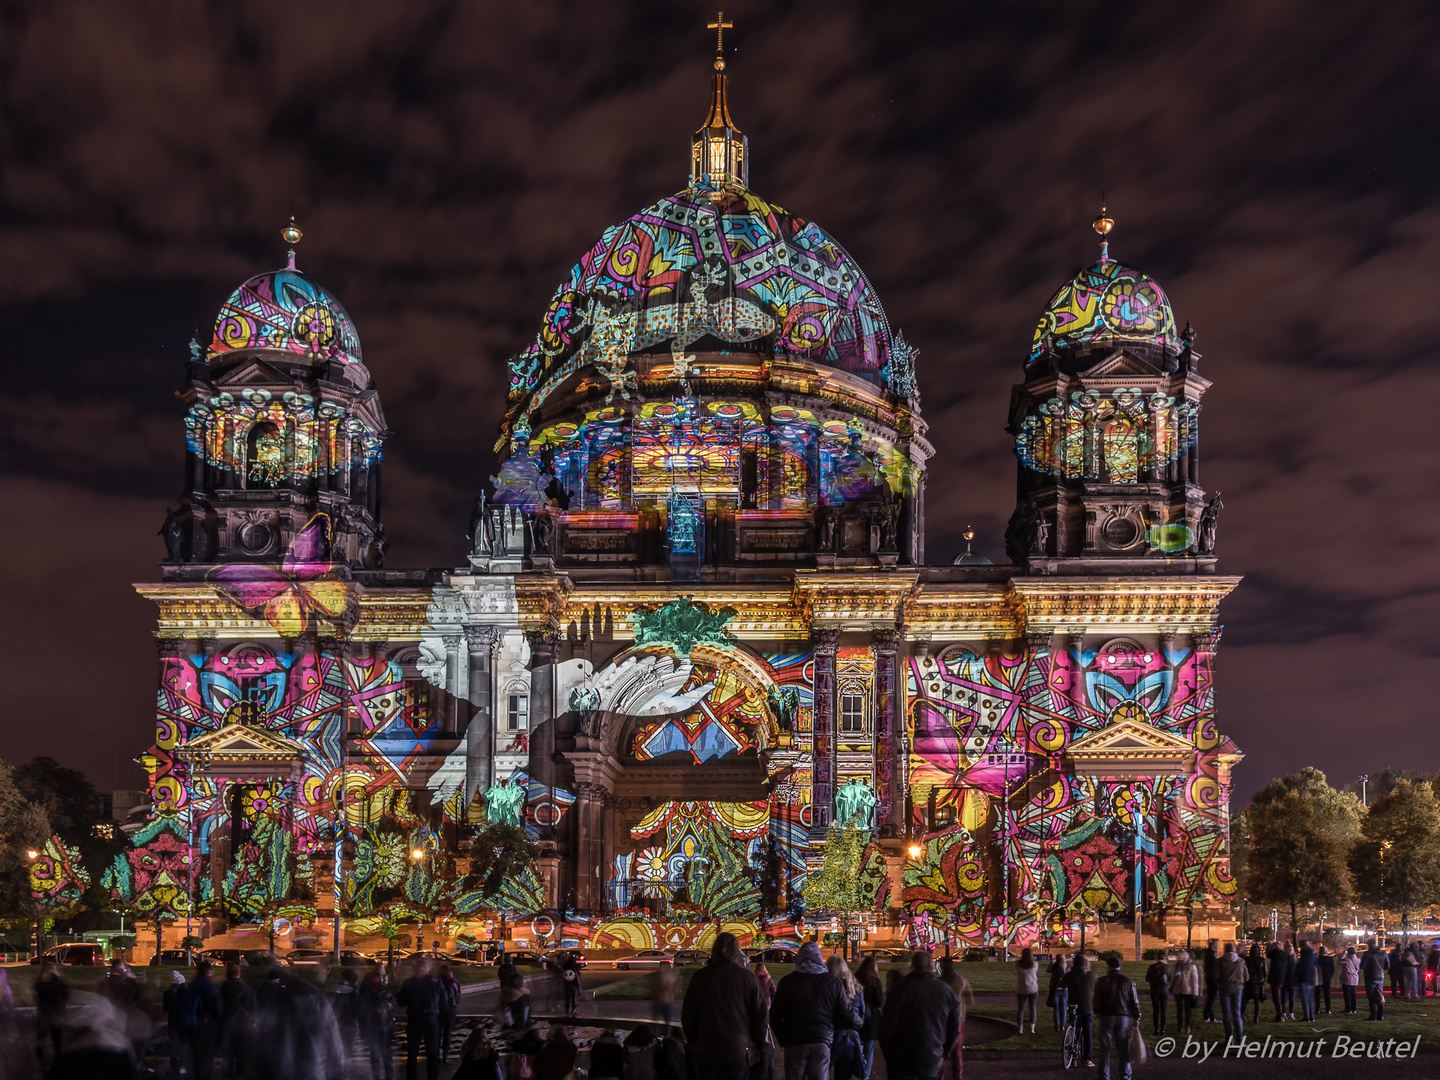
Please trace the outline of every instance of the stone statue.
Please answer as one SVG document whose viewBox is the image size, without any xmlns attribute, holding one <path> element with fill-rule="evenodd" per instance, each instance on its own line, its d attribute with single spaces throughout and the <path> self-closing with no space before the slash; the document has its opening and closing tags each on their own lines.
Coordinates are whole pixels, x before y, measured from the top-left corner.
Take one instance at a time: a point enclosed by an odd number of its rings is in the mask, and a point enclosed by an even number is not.
<svg viewBox="0 0 1440 1080">
<path fill-rule="evenodd" d="M 181 558 L 184 535 L 184 523 L 176 512 L 167 508 L 165 521 L 158 534 L 164 538 L 167 552 L 167 562 L 178 562 Z"/>
<path fill-rule="evenodd" d="M 377 525 L 377 529 L 374 539 L 374 564 L 376 568 L 383 568 L 390 543 L 383 523 Z"/>
<path fill-rule="evenodd" d="M 1028 557 L 1035 549 L 1039 531 L 1039 513 L 1033 496 L 1017 506 L 1007 526 L 1005 537 L 1005 546 L 1007 555 L 1012 565 L 1020 566 L 1025 564 Z"/>
<path fill-rule="evenodd" d="M 874 826 L 874 814 L 878 801 L 868 785 L 858 779 L 853 779 L 837 789 L 835 796 L 835 814 L 834 825 L 839 827 L 854 826 L 868 829 Z"/>
<path fill-rule="evenodd" d="M 1051 522 L 1037 511 L 1034 520 L 1034 528 L 1035 536 L 1032 554 L 1044 556 L 1049 554 L 1049 540 L 1051 528 Z"/>
<path fill-rule="evenodd" d="M 599 690 L 592 684 L 588 682 L 581 682 L 572 687 L 569 696 L 569 709 L 587 716 L 601 708 L 601 696 Z"/>
<path fill-rule="evenodd" d="M 488 532 L 486 519 L 487 517 L 485 496 L 483 490 L 474 500 L 465 537 L 472 545 L 472 550 L 478 554 L 487 552 L 488 548 L 482 548 L 481 543 L 485 533 Z"/>
<path fill-rule="evenodd" d="M 819 547 L 822 552 L 833 553 L 836 549 L 836 521 L 837 511 L 833 506 L 824 505 L 819 508 L 820 526 L 820 540 Z"/>
<path fill-rule="evenodd" d="M 484 795 L 487 807 L 487 820 L 492 823 L 502 823 L 519 827 L 525 796 L 524 788 L 506 781 L 501 781 L 488 788 Z"/>
<path fill-rule="evenodd" d="M 202 360 L 202 347 L 195 336 L 193 336 L 189 343 L 189 347 L 192 361 L 199 362 Z"/>
<path fill-rule="evenodd" d="M 543 510 L 533 515 L 532 522 L 533 553 L 537 555 L 550 555 L 552 550 L 552 544 L 554 532 L 554 522 L 549 512 Z"/>
<path fill-rule="evenodd" d="M 799 690 L 793 686 L 781 686 L 772 684 L 767 691 L 767 703 L 781 730 L 788 733 L 793 731 L 799 712 Z"/>
<path fill-rule="evenodd" d="M 1197 538 L 1195 548 L 1197 556 L 1210 556 L 1214 554 L 1219 513 L 1224 505 L 1218 490 L 1212 499 L 1206 502 L 1199 521 Z"/>
<path fill-rule="evenodd" d="M 880 541 L 879 550 L 883 552 L 892 552 L 898 550 L 897 543 L 897 532 L 900 507 L 892 496 L 886 498 L 878 512 L 879 534 Z"/>
</svg>

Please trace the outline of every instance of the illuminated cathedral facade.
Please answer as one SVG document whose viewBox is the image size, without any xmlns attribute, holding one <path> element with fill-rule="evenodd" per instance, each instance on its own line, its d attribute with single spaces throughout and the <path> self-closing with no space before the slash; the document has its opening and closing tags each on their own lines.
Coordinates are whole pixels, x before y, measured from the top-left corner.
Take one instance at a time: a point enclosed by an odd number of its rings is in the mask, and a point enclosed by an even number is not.
<svg viewBox="0 0 1440 1080">
<path fill-rule="evenodd" d="M 805 886 L 835 829 L 863 828 L 871 939 L 1029 942 L 1069 934 L 1087 909 L 1163 918 L 1227 910 L 1229 770 L 1241 755 L 1216 727 L 1217 606 L 1239 581 L 1216 573 L 1216 513 L 1199 478 L 1200 357 L 1157 283 L 1107 253 L 1063 285 L 1044 311 L 1009 407 L 1019 480 L 1003 565 L 969 554 L 946 566 L 925 561 L 926 466 L 936 450 L 921 414 L 915 349 L 890 325 L 873 283 L 829 233 L 749 190 L 749 144 L 729 116 L 723 62 L 717 59 L 706 120 L 693 137 L 688 185 L 603 232 L 556 289 L 533 340 L 509 361 L 508 406 L 495 447 L 500 466 L 474 501 L 467 566 L 442 572 L 387 568 L 380 481 L 387 424 L 354 325 L 339 301 L 295 267 L 293 222 L 289 265 L 241 284 L 187 367 L 185 493 L 163 528 L 168 553 L 158 582 L 137 587 L 159 610 L 156 742 L 146 755 L 155 810 L 109 882 L 144 917 L 235 924 L 277 918 L 371 933 L 387 918 L 433 921 L 451 937 L 490 937 L 502 912 L 518 937 L 604 946 L 702 945 L 721 928 L 784 942 L 814 932 Z M 533 869 L 489 896 L 463 875 L 467 845 L 491 822 L 520 825 L 542 851 Z"/>
</svg>

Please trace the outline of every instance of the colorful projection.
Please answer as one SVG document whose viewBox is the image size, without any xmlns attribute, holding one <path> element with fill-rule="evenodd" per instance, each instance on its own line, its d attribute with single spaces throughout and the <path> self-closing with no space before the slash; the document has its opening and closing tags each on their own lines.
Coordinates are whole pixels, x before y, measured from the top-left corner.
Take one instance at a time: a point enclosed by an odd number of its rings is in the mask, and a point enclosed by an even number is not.
<svg viewBox="0 0 1440 1080">
<path fill-rule="evenodd" d="M 349 414 L 345 406 L 333 401 L 316 402 L 311 394 L 288 390 L 279 396 L 264 388 L 252 388 L 239 393 L 219 392 L 192 406 L 185 419 L 187 450 L 221 473 L 222 486 L 262 489 L 338 474 L 346 469 L 363 470 L 382 459 L 382 445 L 379 435 L 363 420 Z"/>
<path fill-rule="evenodd" d="M 1016 438 L 1016 453 L 1023 467 L 1048 476 L 1093 480 L 1116 484 L 1133 484 L 1148 479 L 1164 479 L 1160 473 L 1194 445 L 1198 437 L 1198 405 L 1158 391 L 1147 395 L 1141 388 L 1131 388 L 1100 394 L 1093 391 L 1074 391 L 1068 403 L 1053 397 L 1041 403 L 1023 420 Z"/>
<path fill-rule="evenodd" d="M 1235 892 L 1224 859 L 1225 822 L 1219 758 L 1227 751 L 1215 731 L 1210 657 L 1187 647 L 1150 647 L 1119 638 L 1096 650 L 978 655 L 958 646 L 909 662 L 909 714 L 914 750 L 909 769 L 915 827 L 925 840 L 926 858 L 905 871 L 905 901 L 971 931 L 990 918 L 989 931 L 1012 936 L 1034 934 L 1047 914 L 1081 900 L 1094 907 L 1127 907 L 1137 831 L 1151 901 L 1174 906 Z M 1061 765 L 1065 753 L 1081 736 L 1127 722 L 1182 740 L 1194 749 L 1194 771 L 1183 777 L 1126 781 L 1075 775 Z M 1005 893 L 1012 908 L 1032 915 L 995 921 L 983 912 L 982 896 L 994 907 Z"/>
<path fill-rule="evenodd" d="M 529 397 L 525 411 L 533 410 L 581 368 L 595 364 L 627 397 L 636 376 L 625 368 L 629 353 L 669 343 L 674 360 L 671 374 L 684 381 L 690 359 L 685 350 L 706 336 L 730 346 L 769 338 L 778 350 L 878 381 L 890 358 L 891 333 L 878 297 L 855 261 L 820 228 L 741 189 L 697 187 L 666 198 L 607 231 L 554 294 L 533 345 L 511 362 L 511 400 Z"/>
<path fill-rule="evenodd" d="M 352 321 L 337 298 L 295 269 L 283 269 L 251 277 L 232 294 L 219 313 L 207 358 L 212 362 L 219 356 L 235 350 L 281 350 L 314 359 L 333 359 L 353 364 L 361 363 L 360 342 Z"/>
<path fill-rule="evenodd" d="M 91 881 L 89 873 L 82 864 L 79 849 L 64 843 L 58 836 L 51 836 L 40 849 L 39 855 L 30 865 L 30 887 L 31 897 L 38 907 L 51 917 L 63 917 L 77 912 L 83 906 L 84 894 Z"/>
<path fill-rule="evenodd" d="M 218 592 L 246 611 L 262 616 L 282 636 L 293 639 L 321 621 L 334 621 L 345 613 L 349 600 L 348 586 L 338 573 L 339 566 L 330 560 L 330 518 L 324 513 L 314 515 L 295 536 L 278 568 L 262 564 L 234 563 L 214 568 L 206 578 Z"/>
<path fill-rule="evenodd" d="M 1087 267 L 1055 293 L 1040 319 L 1031 345 L 1030 360 L 1097 341 L 1132 342 L 1164 347 L 1176 345 L 1176 333 L 1171 306 L 1163 289 L 1151 277 L 1108 258 Z"/>
</svg>

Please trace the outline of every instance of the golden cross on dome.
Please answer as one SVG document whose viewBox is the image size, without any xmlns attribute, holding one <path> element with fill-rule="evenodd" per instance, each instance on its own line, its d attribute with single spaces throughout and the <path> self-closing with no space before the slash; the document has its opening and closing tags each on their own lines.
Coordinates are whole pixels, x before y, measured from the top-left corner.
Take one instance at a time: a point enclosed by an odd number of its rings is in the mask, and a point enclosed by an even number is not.
<svg viewBox="0 0 1440 1080">
<path fill-rule="evenodd" d="M 724 29 L 733 28 L 733 22 L 728 22 L 724 20 L 723 11 L 718 11 L 716 21 L 707 24 L 707 29 L 715 29 L 717 32 L 717 55 L 723 54 L 723 33 Z"/>
</svg>

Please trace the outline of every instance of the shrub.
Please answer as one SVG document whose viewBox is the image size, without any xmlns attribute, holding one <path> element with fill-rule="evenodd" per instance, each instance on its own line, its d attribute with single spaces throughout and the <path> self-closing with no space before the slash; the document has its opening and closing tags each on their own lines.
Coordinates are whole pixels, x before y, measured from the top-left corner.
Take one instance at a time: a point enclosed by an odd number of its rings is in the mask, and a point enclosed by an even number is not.
<svg viewBox="0 0 1440 1080">
<path fill-rule="evenodd" d="M 1119 958 L 1123 961 L 1124 957 L 1120 950 L 1116 949 L 1111 949 L 1100 953 L 1098 957 L 1098 964 L 1107 965 L 1111 957 Z"/>
<path fill-rule="evenodd" d="M 1148 960 L 1163 960 L 1173 951 L 1167 948 L 1163 949 L 1152 949 L 1145 950 L 1142 954 L 1143 959 Z"/>
<path fill-rule="evenodd" d="M 1268 943 L 1274 940 L 1274 931 L 1268 926 L 1261 925 L 1250 929 L 1247 935 L 1249 940 L 1259 943 Z"/>
</svg>

